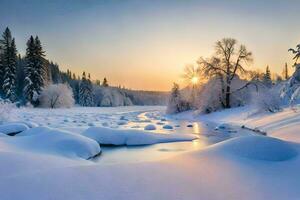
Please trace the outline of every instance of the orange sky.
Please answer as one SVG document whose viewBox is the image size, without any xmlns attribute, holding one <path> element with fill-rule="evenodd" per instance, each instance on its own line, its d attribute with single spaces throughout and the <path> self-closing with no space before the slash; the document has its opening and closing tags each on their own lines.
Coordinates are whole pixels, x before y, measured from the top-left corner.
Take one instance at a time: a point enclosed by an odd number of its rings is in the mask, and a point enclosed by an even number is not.
<svg viewBox="0 0 300 200">
<path fill-rule="evenodd" d="M 268 64 L 273 72 L 281 73 L 284 63 L 292 64 L 291 54 L 287 52 L 288 48 L 296 46 L 300 39 L 300 30 L 296 25 L 300 16 L 299 10 L 300 6 L 292 1 L 261 1 L 257 0 L 249 1 L 232 1 L 218 0 L 214 1 L 194 0 L 182 1 L 178 0 L 152 1 L 135 0 L 121 1 L 97 1 L 91 0 L 86 2 L 74 0 L 71 4 L 66 4 L 61 1 L 55 0 L 51 1 L 36 1 L 36 3 L 24 5 L 21 1 L 13 5 L 13 9 L 7 9 L 15 2 L 10 2 L 0 9 L 4 17 L 0 19 L 0 28 L 4 30 L 4 27 L 9 26 L 16 40 L 19 52 L 24 54 L 26 41 L 31 34 L 39 36 L 46 51 L 47 58 L 58 63 L 64 70 L 68 69 L 81 75 L 83 70 L 91 73 L 93 79 L 102 79 L 106 77 L 111 85 L 121 85 L 133 89 L 156 90 L 168 91 L 174 82 L 182 83 L 180 76 L 185 65 L 194 63 L 201 56 L 207 57 L 213 53 L 213 46 L 216 41 L 225 37 L 232 37 L 244 44 L 253 52 L 254 62 L 251 68 L 259 68 L 263 70 Z"/>
</svg>

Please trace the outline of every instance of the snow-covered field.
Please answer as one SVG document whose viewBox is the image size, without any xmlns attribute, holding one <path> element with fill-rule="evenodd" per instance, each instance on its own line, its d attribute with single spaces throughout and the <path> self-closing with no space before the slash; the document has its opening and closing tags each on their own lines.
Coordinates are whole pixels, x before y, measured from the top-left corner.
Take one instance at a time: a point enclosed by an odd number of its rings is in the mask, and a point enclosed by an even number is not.
<svg viewBox="0 0 300 200">
<path fill-rule="evenodd" d="M 273 114 L 251 114 L 251 108 L 247 107 L 232 109 L 201 116 L 195 116 L 190 112 L 169 116 L 163 115 L 164 107 L 122 107 L 118 108 L 83 108 L 48 110 L 44 109 L 19 109 L 13 111 L 11 121 L 15 121 L 14 126 L 2 126 L 2 133 L 0 139 L 0 199 L 124 199 L 259 199 L 300 199 L 300 177 L 299 168 L 300 136 L 298 132 L 300 128 L 300 114 L 289 109 Z M 180 153 L 176 153 L 163 159 L 139 159 L 139 162 L 119 162 L 107 164 L 101 161 L 101 157 L 105 158 L 105 149 L 114 147 L 105 147 L 99 161 L 85 160 L 100 153 L 101 149 L 97 142 L 105 144 L 150 144 L 162 142 L 174 142 L 153 145 L 142 147 L 137 147 L 129 151 L 140 152 L 138 156 L 147 157 L 149 153 L 154 152 L 151 148 L 156 146 L 162 152 L 179 149 Z M 261 136 L 248 130 L 239 128 L 243 125 L 266 132 L 268 136 Z M 23 131 L 15 136 L 6 136 L 7 132 Z M 126 151 L 121 150 L 115 158 L 127 156 Z M 193 144 L 202 148 L 190 148 Z M 184 148 L 189 150 L 180 151 L 180 145 Z"/>
</svg>

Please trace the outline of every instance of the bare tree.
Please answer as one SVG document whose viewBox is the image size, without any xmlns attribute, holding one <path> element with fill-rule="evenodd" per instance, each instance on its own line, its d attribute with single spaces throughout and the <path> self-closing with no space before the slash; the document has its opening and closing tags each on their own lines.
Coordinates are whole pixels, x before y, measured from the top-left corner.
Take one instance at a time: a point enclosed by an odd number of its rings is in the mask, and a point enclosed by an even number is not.
<svg viewBox="0 0 300 200">
<path fill-rule="evenodd" d="M 211 58 L 207 59 L 200 58 L 197 63 L 201 72 L 208 76 L 213 77 L 217 76 L 220 80 L 222 85 L 222 94 L 224 95 L 220 100 L 222 104 L 225 108 L 231 108 L 230 101 L 230 96 L 235 91 L 231 91 L 231 85 L 232 81 L 238 74 L 242 74 L 246 72 L 244 65 L 252 62 L 252 53 L 246 49 L 245 45 L 239 45 L 235 39 L 229 38 L 225 38 L 216 42 L 215 49 L 215 54 Z"/>
</svg>

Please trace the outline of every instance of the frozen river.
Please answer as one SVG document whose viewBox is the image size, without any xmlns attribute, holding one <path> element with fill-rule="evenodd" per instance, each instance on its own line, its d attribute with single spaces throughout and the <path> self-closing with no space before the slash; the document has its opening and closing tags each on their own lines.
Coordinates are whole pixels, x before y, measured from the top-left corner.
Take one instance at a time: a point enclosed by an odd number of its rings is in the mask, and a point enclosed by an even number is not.
<svg viewBox="0 0 300 200">
<path fill-rule="evenodd" d="M 181 120 L 165 115 L 165 106 L 130 106 L 128 107 L 98 108 L 91 108 L 77 107 L 70 109 L 17 109 L 14 120 L 22 120 L 33 122 L 40 126 L 48 126 L 52 128 L 57 128 L 67 130 L 76 133 L 80 133 L 90 127 L 95 126 L 101 126 L 119 129 L 134 129 L 143 130 L 146 126 L 151 125 L 155 127 L 155 130 L 146 130 L 151 132 L 168 134 L 177 133 L 181 134 L 190 133 L 198 135 L 199 139 L 187 142 L 180 142 L 164 143 L 142 146 L 125 146 L 119 147 L 105 146 L 101 145 L 102 153 L 95 161 L 102 164 L 110 164 L 115 163 L 151 161 L 163 159 L 190 151 L 197 150 L 218 142 L 229 138 L 230 136 L 224 132 L 214 131 L 216 124 L 191 120 Z"/>
</svg>

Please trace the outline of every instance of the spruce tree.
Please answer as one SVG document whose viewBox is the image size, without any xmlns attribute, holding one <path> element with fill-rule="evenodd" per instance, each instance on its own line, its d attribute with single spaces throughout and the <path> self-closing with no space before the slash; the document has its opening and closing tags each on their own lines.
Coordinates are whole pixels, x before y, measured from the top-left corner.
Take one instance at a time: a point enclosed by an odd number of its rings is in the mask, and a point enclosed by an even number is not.
<svg viewBox="0 0 300 200">
<path fill-rule="evenodd" d="M 269 66 L 267 66 L 266 69 L 266 71 L 263 78 L 263 82 L 266 87 L 271 87 L 272 86 L 271 73 L 269 69 Z"/>
<path fill-rule="evenodd" d="M 36 75 L 34 78 L 35 87 L 37 94 L 40 94 L 41 91 L 43 86 L 44 86 L 45 76 L 45 69 L 44 64 L 45 58 L 44 60 L 45 53 L 42 48 L 41 42 L 40 41 L 37 35 L 35 38 L 35 59 L 36 63 L 35 67 Z"/>
<path fill-rule="evenodd" d="M 4 68 L 3 62 L 4 58 L 3 49 L 2 42 L 0 42 L 0 86 L 4 85 L 3 84 Z M 0 87 L 0 94 L 2 94 L 2 87 Z"/>
<path fill-rule="evenodd" d="M 93 96 L 93 91 L 92 84 L 90 79 L 90 75 L 89 74 L 87 78 L 85 72 L 83 72 L 82 78 L 81 82 L 79 86 L 79 104 L 82 106 L 92 106 L 94 105 Z"/>
<path fill-rule="evenodd" d="M 2 71 L 1 69 L 2 81 L 2 90 L 5 98 L 7 98 L 13 102 L 16 100 L 16 73 L 17 55 L 17 51 L 14 38 L 12 38 L 9 28 L 8 29 L 7 27 L 2 36 L 4 38 L 1 40 L 2 52 L 1 61 L 1 65 Z"/>
<path fill-rule="evenodd" d="M 45 76 L 44 61 L 44 57 L 45 55 L 40 41 L 38 37 L 34 39 L 32 35 L 27 43 L 26 56 L 25 78 L 24 97 L 25 95 L 26 100 L 34 105 L 38 105 L 38 96 L 40 93 L 44 84 Z"/>
</svg>

